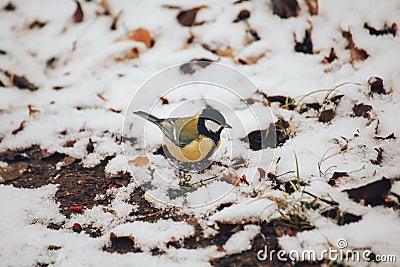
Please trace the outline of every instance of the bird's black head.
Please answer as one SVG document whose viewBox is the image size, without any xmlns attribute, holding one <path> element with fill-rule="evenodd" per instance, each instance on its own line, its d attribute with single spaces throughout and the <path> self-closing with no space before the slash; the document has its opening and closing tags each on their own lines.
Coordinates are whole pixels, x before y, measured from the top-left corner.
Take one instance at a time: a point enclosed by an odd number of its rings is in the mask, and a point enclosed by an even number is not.
<svg viewBox="0 0 400 267">
<path fill-rule="evenodd" d="M 225 128 L 231 128 L 231 126 L 227 124 L 225 119 L 223 115 L 218 111 L 213 109 L 203 109 L 199 115 L 198 130 L 200 134 L 207 136 L 213 139 L 216 143 L 219 141 L 221 132 Z"/>
</svg>

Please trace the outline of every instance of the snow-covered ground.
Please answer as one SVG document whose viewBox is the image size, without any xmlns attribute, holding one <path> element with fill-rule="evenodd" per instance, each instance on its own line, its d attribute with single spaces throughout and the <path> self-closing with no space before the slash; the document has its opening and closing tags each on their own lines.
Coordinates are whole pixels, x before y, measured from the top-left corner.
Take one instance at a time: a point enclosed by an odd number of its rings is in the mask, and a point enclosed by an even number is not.
<svg viewBox="0 0 400 267">
<path fill-rule="evenodd" d="M 319 1 L 318 14 L 311 16 L 305 1 L 299 1 L 300 9 L 298 16 L 285 19 L 273 14 L 271 1 L 152 1 L 80 1 L 83 14 L 76 13 L 77 4 L 71 0 L 0 1 L 0 152 L 38 145 L 50 152 L 58 152 L 79 159 L 84 167 L 94 167 L 108 156 L 115 156 L 106 166 L 107 175 L 129 170 L 134 178 L 127 187 L 110 189 L 113 200 L 110 206 L 115 212 L 107 214 L 99 205 L 68 218 L 60 213 L 55 197 L 57 186 L 49 185 L 34 189 L 22 189 L 0 184 L 0 266 L 34 266 L 38 263 L 63 266 L 208 266 L 210 260 L 252 249 L 252 239 L 261 231 L 257 223 L 295 214 L 305 219 L 314 229 L 280 237 L 279 246 L 286 251 L 313 249 L 318 252 L 336 246 L 339 239 L 346 239 L 348 249 L 370 250 L 379 255 L 395 255 L 400 263 L 398 240 L 400 233 L 399 201 L 400 189 L 400 123 L 397 117 L 400 112 L 400 34 L 373 35 L 364 27 L 365 23 L 377 29 L 396 29 L 400 19 L 400 2 L 396 0 L 384 1 Z M 157 128 L 147 124 L 143 133 L 144 121 L 132 115 L 132 111 L 149 108 L 159 116 L 182 116 L 196 113 L 207 104 L 218 107 L 233 126 L 232 131 L 224 131 L 222 144 L 216 156 L 217 161 L 229 164 L 239 157 L 246 159 L 249 164 L 235 170 L 214 166 L 203 174 L 193 176 L 192 184 L 216 175 L 217 179 L 196 187 L 186 195 L 171 198 L 168 189 L 179 189 L 175 168 L 162 156 L 152 154 L 163 141 Z M 128 204 L 128 198 L 137 186 L 151 183 L 151 188 L 146 193 L 149 201 L 160 209 L 176 205 L 180 213 L 195 217 L 205 236 L 213 236 L 218 230 L 217 223 L 248 224 L 231 236 L 221 248 L 214 245 L 196 249 L 178 248 L 165 245 L 171 241 L 181 241 L 196 234 L 193 225 L 184 221 L 160 220 L 156 222 L 128 222 L 130 211 L 140 208 L 140 203 Z M 280 117 L 289 122 L 290 139 L 276 149 L 270 148 L 254 151 L 239 139 L 254 130 L 261 130 Z M 365 200 L 355 201 L 344 191 L 378 181 L 385 177 L 391 181 L 391 191 L 384 201 L 392 203 L 392 207 L 363 205 Z M 122 254 L 105 252 L 102 248 L 110 245 L 110 234 L 132 238 L 134 243 L 143 252 Z M 334 111 L 334 116 L 325 124 L 317 110 L 299 112 L 302 103 L 322 103 L 327 94 L 344 96 L 320 108 Z M 342 225 L 320 214 L 332 205 L 323 200 L 335 202 L 340 211 L 362 217 L 356 222 Z M 229 90 L 209 88 L 207 84 L 194 84 L 165 93 L 174 86 L 196 78 L 207 80 L 224 80 Z M 218 62 L 189 75 L 180 71 L 181 63 L 203 58 Z M 267 96 L 285 96 L 293 98 L 297 107 L 293 110 L 281 107 L 275 102 L 268 106 L 260 91 Z M 178 12 L 200 6 L 193 27 L 183 27 L 177 18 Z M 99 227 L 104 234 L 96 239 L 70 229 L 74 223 Z M 307 31 L 311 32 L 313 54 L 295 52 L 295 41 L 302 43 Z M 278 176 L 285 184 L 298 183 L 293 193 L 275 187 L 271 177 L 262 175 L 262 170 Z M 370 77 L 381 77 L 386 94 L 371 93 Z M 354 107 L 359 104 L 371 105 L 372 110 L 357 115 Z M 251 13 L 248 19 L 233 23 L 240 11 L 246 9 Z M 24 76 L 31 84 L 29 89 L 18 88 L 18 79 Z M 328 184 L 334 172 L 347 172 L 332 185 Z M 304 208 L 302 204 L 316 200 L 320 206 L 316 209 Z M 50 223 L 64 225 L 59 231 L 47 228 Z M 217 212 L 218 204 L 230 202 L 234 204 Z M 94 144 L 94 151 L 89 153 L 86 148 L 89 138 Z M 332 48 L 338 58 L 326 62 Z M 249 37 L 249 29 L 255 30 L 260 40 Z M 232 185 L 232 177 L 242 179 L 241 185 Z M 164 254 L 152 255 L 151 248 L 159 248 Z M 158 99 L 162 95 L 170 102 L 164 106 Z M 245 104 L 234 92 L 253 102 Z M 77 140 L 71 147 L 63 145 L 69 140 Z M 347 262 L 354 266 L 369 264 L 364 261 L 360 263 Z M 7 168 L 7 162 L 0 162 L 0 168 Z M 382 148 L 382 160 L 376 157 Z M 393 134 L 395 138 L 381 138 Z M 243 175 L 250 184 L 243 183 Z"/>
</svg>

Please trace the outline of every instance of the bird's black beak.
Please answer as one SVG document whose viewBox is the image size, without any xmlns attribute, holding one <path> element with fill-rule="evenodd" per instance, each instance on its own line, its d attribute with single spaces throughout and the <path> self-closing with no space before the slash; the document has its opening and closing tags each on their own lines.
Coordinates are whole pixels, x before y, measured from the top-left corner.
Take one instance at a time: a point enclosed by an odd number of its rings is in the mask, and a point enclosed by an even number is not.
<svg viewBox="0 0 400 267">
<path fill-rule="evenodd" d="M 223 125 L 224 128 L 231 129 L 232 127 L 228 124 Z"/>
</svg>

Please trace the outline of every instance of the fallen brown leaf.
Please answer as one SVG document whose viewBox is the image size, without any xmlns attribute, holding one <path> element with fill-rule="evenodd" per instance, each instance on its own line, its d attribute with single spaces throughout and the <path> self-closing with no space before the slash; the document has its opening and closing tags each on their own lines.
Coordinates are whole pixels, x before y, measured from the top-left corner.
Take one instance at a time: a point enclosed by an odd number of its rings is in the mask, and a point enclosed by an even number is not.
<svg viewBox="0 0 400 267">
<path fill-rule="evenodd" d="M 38 87 L 30 82 L 25 76 L 21 76 L 17 75 L 14 73 L 10 73 L 6 71 L 5 73 L 10 79 L 10 85 L 18 87 L 20 89 L 27 89 L 31 91 L 34 91 L 38 89 Z"/>
<path fill-rule="evenodd" d="M 60 162 L 64 163 L 63 164 L 63 166 L 68 166 L 75 162 L 76 158 L 69 156 L 67 156 L 63 158 Z"/>
<path fill-rule="evenodd" d="M 297 0 L 271 0 L 272 4 L 273 14 L 275 14 L 281 17 L 282 18 L 296 17 L 298 15 L 298 11 L 300 10 Z"/>
<path fill-rule="evenodd" d="M 337 59 L 337 56 L 333 47 L 330 50 L 329 55 L 325 56 L 322 62 L 325 64 L 328 64 L 332 62 L 336 59 Z"/>
<path fill-rule="evenodd" d="M 195 21 L 198 11 L 204 8 L 207 8 L 207 6 L 203 5 L 201 6 L 195 7 L 191 9 L 185 10 L 180 11 L 177 16 L 177 19 L 179 23 L 183 26 L 189 27 L 194 26 L 200 25 L 204 23 L 205 22 L 199 22 L 201 23 L 195 22 Z"/>
<path fill-rule="evenodd" d="M 24 129 L 24 128 L 26 121 L 25 120 L 21 121 L 21 122 L 18 128 L 14 129 L 12 132 L 13 135 L 15 135 Z"/>
<path fill-rule="evenodd" d="M 302 42 L 297 42 L 296 37 L 295 33 L 294 35 L 295 45 L 295 51 L 307 54 L 313 54 L 313 45 L 311 37 L 312 35 L 312 28 L 310 28 L 305 30 L 305 35 Z"/>
<path fill-rule="evenodd" d="M 152 40 L 150 34 L 148 30 L 141 28 L 134 30 L 127 33 L 126 36 L 127 39 L 130 40 L 144 43 L 145 44 L 147 48 L 151 48 L 152 44 Z"/>
<path fill-rule="evenodd" d="M 369 55 L 364 49 L 360 48 L 358 48 L 354 42 L 352 34 L 349 29 L 349 31 L 342 31 L 342 36 L 346 39 L 348 43 L 345 49 L 350 50 L 351 58 L 351 63 L 353 63 L 355 61 L 362 61 L 368 58 L 370 56 Z"/>
<path fill-rule="evenodd" d="M 318 15 L 318 0 L 305 0 L 306 3 L 309 10 L 310 15 L 315 16 L 313 15 Z"/>
<path fill-rule="evenodd" d="M 11 1 L 9 1 L 3 8 L 4 11 L 14 11 L 16 8 L 15 4 Z"/>
<path fill-rule="evenodd" d="M 144 156 L 139 156 L 135 158 L 136 159 L 130 160 L 127 162 L 130 164 L 132 164 L 137 167 L 142 167 L 148 164 L 149 164 L 150 161 L 148 157 Z"/>
<path fill-rule="evenodd" d="M 81 5 L 79 1 L 75 0 L 76 5 L 76 9 L 72 17 L 74 23 L 79 23 L 83 21 L 84 17 L 84 13 L 82 9 Z"/>
<path fill-rule="evenodd" d="M 73 146 L 76 142 L 76 140 L 72 139 L 67 141 L 66 141 L 63 146 L 64 147 L 73 147 Z"/>
<path fill-rule="evenodd" d="M 320 122 L 327 123 L 331 121 L 335 116 L 335 111 L 332 109 L 325 109 L 327 110 L 323 110 L 320 115 L 318 121 Z"/>
<path fill-rule="evenodd" d="M 101 0 L 99 4 L 102 8 L 103 8 L 104 12 L 103 14 L 107 16 L 110 15 L 111 15 L 112 11 L 111 13 L 111 9 L 109 4 L 107 0 Z"/>
<path fill-rule="evenodd" d="M 31 30 L 37 28 L 39 29 L 44 27 L 47 23 L 48 22 L 43 22 L 35 19 L 28 23 L 27 28 Z"/>
<path fill-rule="evenodd" d="M 236 174 L 234 174 L 229 172 L 228 174 L 224 174 L 223 172 L 222 176 L 223 175 L 221 179 L 221 181 L 224 181 L 235 186 L 239 186 L 241 182 L 240 176 L 239 178 Z"/>
<path fill-rule="evenodd" d="M 236 23 L 240 21 L 248 19 L 250 16 L 250 11 L 245 9 L 244 9 L 240 11 L 236 18 L 233 22 Z"/>
<path fill-rule="evenodd" d="M 362 103 L 360 104 L 356 104 L 353 106 L 354 116 L 359 117 L 370 118 L 370 111 L 374 110 L 373 109 L 371 105 L 366 105 Z"/>
<path fill-rule="evenodd" d="M 370 162 L 375 165 L 379 165 L 380 166 L 382 164 L 383 156 L 384 149 L 382 148 L 375 148 L 375 151 L 377 151 L 377 158 L 375 159 L 371 159 Z"/>
<path fill-rule="evenodd" d="M 382 35 L 391 34 L 394 36 L 396 36 L 398 29 L 398 25 L 395 23 L 393 23 L 390 27 L 385 23 L 383 27 L 383 29 L 378 30 L 375 28 L 369 25 L 369 23 L 365 22 L 364 24 L 364 28 L 368 30 L 370 35 L 374 35 L 378 36 Z"/>
<path fill-rule="evenodd" d="M 7 167 L 0 167 L 0 183 L 13 180 L 18 178 L 22 176 L 26 171 L 28 168 L 28 164 L 25 162 L 17 162 L 13 163 L 9 163 Z"/>
<path fill-rule="evenodd" d="M 376 93 L 377 94 L 386 94 L 386 90 L 384 88 L 383 83 L 383 79 L 379 77 L 371 77 L 370 79 L 369 77 L 368 84 L 370 93 L 368 94 L 372 95 Z"/>
<path fill-rule="evenodd" d="M 239 58 L 237 61 L 239 64 L 246 65 L 256 64 L 258 61 L 264 57 L 265 57 L 265 52 L 257 55 L 249 56 L 245 58 Z"/>
</svg>

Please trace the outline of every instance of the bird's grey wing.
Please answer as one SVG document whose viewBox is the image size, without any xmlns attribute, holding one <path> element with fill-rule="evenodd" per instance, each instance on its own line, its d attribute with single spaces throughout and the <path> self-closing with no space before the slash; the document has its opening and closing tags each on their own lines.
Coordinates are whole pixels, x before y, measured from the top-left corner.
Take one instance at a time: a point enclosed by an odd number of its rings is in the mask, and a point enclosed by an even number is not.
<svg viewBox="0 0 400 267">
<path fill-rule="evenodd" d="M 180 132 L 182 128 L 182 118 L 169 118 L 160 122 L 160 128 L 167 138 L 168 138 L 176 145 L 180 147 L 183 147 L 193 141 L 194 138 L 182 138 L 185 136 L 180 133 Z"/>
</svg>

